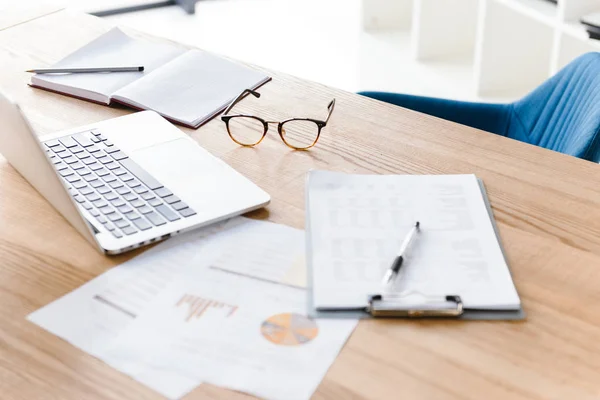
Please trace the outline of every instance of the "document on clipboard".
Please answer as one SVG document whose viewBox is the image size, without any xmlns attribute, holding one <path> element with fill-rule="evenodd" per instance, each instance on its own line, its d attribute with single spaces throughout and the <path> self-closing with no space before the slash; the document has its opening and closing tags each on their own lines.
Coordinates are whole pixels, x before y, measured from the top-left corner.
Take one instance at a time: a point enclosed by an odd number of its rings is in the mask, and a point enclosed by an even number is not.
<svg viewBox="0 0 600 400">
<path fill-rule="evenodd" d="M 448 317 L 470 319 L 520 319 L 524 317 L 520 300 L 509 270 L 489 203 L 482 182 L 474 175 L 353 175 L 324 171 L 310 171 L 307 182 L 306 223 L 307 245 L 307 278 L 309 289 L 309 313 L 316 317 Z M 414 225 L 419 220 L 420 229 L 419 236 L 406 255 L 401 275 L 389 285 L 382 285 L 382 278 L 394 260 L 400 244 Z"/>
</svg>

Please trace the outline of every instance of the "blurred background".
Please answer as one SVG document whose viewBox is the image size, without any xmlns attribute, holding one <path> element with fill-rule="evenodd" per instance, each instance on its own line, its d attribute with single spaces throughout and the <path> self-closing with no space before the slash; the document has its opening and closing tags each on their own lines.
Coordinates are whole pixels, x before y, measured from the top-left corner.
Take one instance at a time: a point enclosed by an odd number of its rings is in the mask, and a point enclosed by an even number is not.
<svg viewBox="0 0 600 400">
<path fill-rule="evenodd" d="M 103 17 L 110 22 L 178 41 L 231 57 L 350 91 L 375 90 L 408 93 L 466 100 L 500 101 L 513 100 L 528 92 L 578 55 L 590 51 L 600 51 L 600 40 L 590 39 L 579 19 L 600 10 L 600 0 L 464 0 L 202 0 L 195 3 L 195 14 L 190 14 L 181 7 L 172 6 Z M 64 5 L 87 12 L 94 12 L 151 3 L 143 0 L 63 0 Z"/>
</svg>

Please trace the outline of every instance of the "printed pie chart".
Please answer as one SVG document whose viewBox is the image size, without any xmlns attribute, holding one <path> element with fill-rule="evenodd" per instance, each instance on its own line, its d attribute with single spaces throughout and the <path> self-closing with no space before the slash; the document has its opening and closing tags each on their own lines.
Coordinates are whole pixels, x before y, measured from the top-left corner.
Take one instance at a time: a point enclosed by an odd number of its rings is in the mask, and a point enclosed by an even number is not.
<svg viewBox="0 0 600 400">
<path fill-rule="evenodd" d="M 261 328 L 261 332 L 264 337 L 273 344 L 287 346 L 297 346 L 309 342 L 317 337 L 319 329 L 315 321 L 305 316 L 294 313 L 284 313 L 271 316 L 262 323 Z"/>
</svg>

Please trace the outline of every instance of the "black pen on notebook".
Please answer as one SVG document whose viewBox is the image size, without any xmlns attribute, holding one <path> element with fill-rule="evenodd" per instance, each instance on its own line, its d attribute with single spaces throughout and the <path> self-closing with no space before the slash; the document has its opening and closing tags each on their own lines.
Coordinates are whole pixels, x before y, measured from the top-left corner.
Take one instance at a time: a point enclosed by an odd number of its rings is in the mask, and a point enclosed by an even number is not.
<svg viewBox="0 0 600 400">
<path fill-rule="evenodd" d="M 386 272 L 382 280 L 382 284 L 386 285 L 392 282 L 396 278 L 399 273 L 404 261 L 406 252 L 408 248 L 416 236 L 420 228 L 420 223 L 421 222 L 417 221 L 404 240 L 401 245 L 397 255 L 394 260 L 392 264 Z"/>
<path fill-rule="evenodd" d="M 116 72 L 140 72 L 144 71 L 144 66 L 123 66 L 121 67 L 100 67 L 78 68 L 50 68 L 34 69 L 25 71 L 31 73 L 44 74 L 67 73 L 93 73 Z"/>
</svg>

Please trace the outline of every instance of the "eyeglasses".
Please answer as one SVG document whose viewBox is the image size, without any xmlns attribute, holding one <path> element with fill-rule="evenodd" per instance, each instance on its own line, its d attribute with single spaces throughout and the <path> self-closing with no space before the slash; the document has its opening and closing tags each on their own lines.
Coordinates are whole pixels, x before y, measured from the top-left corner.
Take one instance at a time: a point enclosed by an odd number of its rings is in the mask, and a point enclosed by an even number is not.
<svg viewBox="0 0 600 400">
<path fill-rule="evenodd" d="M 319 139 L 322 129 L 327 125 L 335 106 L 335 98 L 328 104 L 328 114 L 326 120 L 319 120 L 308 118 L 292 118 L 281 122 L 273 121 L 267 121 L 256 116 L 239 114 L 237 115 L 227 115 L 232 108 L 243 98 L 249 94 L 258 98 L 262 95 L 254 90 L 246 89 L 235 98 L 227 108 L 221 118 L 225 123 L 229 135 L 232 140 L 241 146 L 252 147 L 260 143 L 266 135 L 270 124 L 278 124 L 277 127 L 279 135 L 285 144 L 289 147 L 296 150 L 306 150 L 314 146 Z"/>
</svg>

